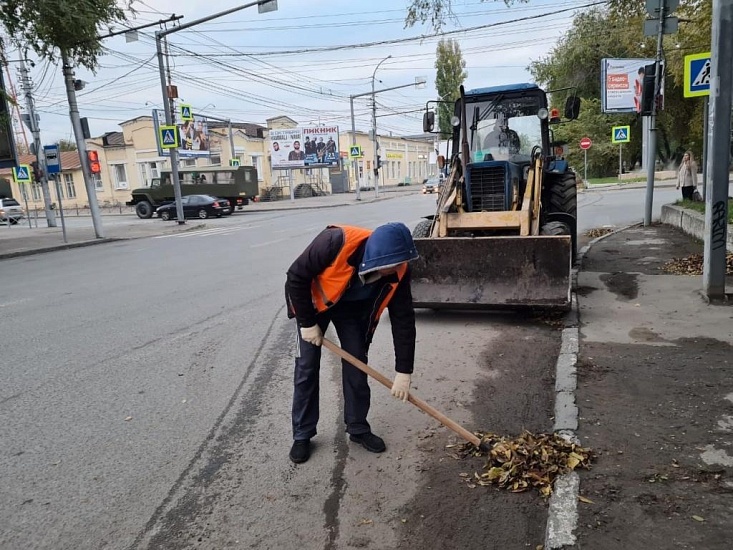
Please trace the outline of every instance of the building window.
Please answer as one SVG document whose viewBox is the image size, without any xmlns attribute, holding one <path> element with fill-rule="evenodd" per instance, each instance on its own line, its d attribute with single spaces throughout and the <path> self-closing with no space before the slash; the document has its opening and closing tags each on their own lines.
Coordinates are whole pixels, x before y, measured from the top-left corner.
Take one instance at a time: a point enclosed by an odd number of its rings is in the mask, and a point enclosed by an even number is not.
<svg viewBox="0 0 733 550">
<path fill-rule="evenodd" d="M 218 154 L 215 155 L 214 154 L 210 155 L 209 160 L 211 165 L 221 165 L 221 156 Z"/>
<path fill-rule="evenodd" d="M 66 195 L 69 199 L 76 198 L 75 183 L 74 185 L 73 174 L 69 173 L 64 173 L 64 186 L 66 190 Z"/>
<path fill-rule="evenodd" d="M 22 197 L 24 201 L 27 201 L 28 199 L 28 195 L 27 186 L 24 184 L 20 184 L 19 186 L 21 194 Z"/>
<path fill-rule="evenodd" d="M 401 161 L 398 161 L 397 164 L 397 178 L 398 180 L 401 179 Z"/>
<path fill-rule="evenodd" d="M 31 186 L 32 199 L 33 201 L 37 201 L 41 199 L 41 188 L 40 184 L 34 183 L 32 183 Z"/>
<path fill-rule="evenodd" d="M 186 167 L 192 167 L 196 166 L 196 159 L 194 158 L 187 158 L 183 160 L 183 165 Z"/>
<path fill-rule="evenodd" d="M 58 180 L 54 178 L 53 182 L 54 184 L 54 188 L 59 199 L 64 199 L 64 187 L 62 183 Z M 49 178 L 49 185 L 51 185 L 51 181 Z"/>
<path fill-rule="evenodd" d="M 115 185 L 115 189 L 127 189 L 128 187 L 127 177 L 125 164 L 112 164 L 112 169 Z"/>
</svg>

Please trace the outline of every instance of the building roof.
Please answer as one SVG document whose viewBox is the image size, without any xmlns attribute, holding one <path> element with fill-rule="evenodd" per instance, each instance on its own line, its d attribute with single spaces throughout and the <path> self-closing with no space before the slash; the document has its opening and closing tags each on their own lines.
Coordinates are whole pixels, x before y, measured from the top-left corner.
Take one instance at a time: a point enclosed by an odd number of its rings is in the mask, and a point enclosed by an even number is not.
<svg viewBox="0 0 733 550">
<path fill-rule="evenodd" d="M 233 129 L 239 130 L 249 137 L 260 138 L 264 138 L 264 132 L 268 129 L 265 127 L 254 123 L 236 122 L 232 122 L 231 125 Z M 208 127 L 211 129 L 219 129 L 228 127 L 228 123 L 219 121 L 208 120 Z"/>
<path fill-rule="evenodd" d="M 124 138 L 124 134 L 121 132 L 107 132 L 101 136 L 103 145 L 103 147 L 124 147 L 127 145 Z"/>
<path fill-rule="evenodd" d="M 81 168 L 81 164 L 78 152 L 76 151 L 64 151 L 60 153 L 62 171 L 77 170 Z M 32 163 L 36 161 L 36 157 L 32 155 L 27 155 L 23 154 L 18 156 L 18 163 L 30 165 Z M 12 178 L 12 169 L 8 168 L 6 169 L 0 169 L 0 175 L 6 176 L 10 175 Z"/>
</svg>

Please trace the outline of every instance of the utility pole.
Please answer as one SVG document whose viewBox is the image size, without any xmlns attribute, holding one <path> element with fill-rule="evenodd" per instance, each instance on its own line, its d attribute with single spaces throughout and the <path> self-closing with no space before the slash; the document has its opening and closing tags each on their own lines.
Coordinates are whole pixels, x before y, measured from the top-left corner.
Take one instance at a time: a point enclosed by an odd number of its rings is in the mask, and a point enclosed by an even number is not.
<svg viewBox="0 0 733 550">
<path fill-rule="evenodd" d="M 664 29 L 664 23 L 667 11 L 667 0 L 659 0 L 659 21 L 657 37 L 657 46 L 655 64 L 654 93 L 652 101 L 652 112 L 649 118 L 649 136 L 647 150 L 648 155 L 647 178 L 644 224 L 645 227 L 651 225 L 652 220 L 653 200 L 657 147 L 657 133 L 656 124 L 657 102 L 659 95 L 662 52 Z"/>
<path fill-rule="evenodd" d="M 162 40 L 169 35 L 241 10 L 257 5 L 261 14 L 277 10 L 277 0 L 258 0 L 243 5 L 210 15 L 170 29 L 160 30 L 155 32 L 156 52 L 159 68 L 162 96 L 166 122 L 168 126 L 173 125 L 173 113 L 166 83 L 162 44 Z M 178 224 L 185 224 L 182 202 L 181 184 L 178 171 L 178 151 L 174 146 L 170 151 L 171 168 Z"/>
<path fill-rule="evenodd" d="M 704 254 L 703 267 L 703 291 L 709 300 L 725 300 L 727 227 L 728 205 L 729 167 L 731 135 L 731 102 L 733 98 L 733 42 L 729 39 L 733 31 L 733 0 L 713 0 L 711 52 L 710 107 L 708 128 L 707 181 L 711 191 L 706 194 Z"/>
<path fill-rule="evenodd" d="M 30 75 L 26 65 L 23 53 L 21 51 L 20 61 L 21 83 L 21 88 L 25 97 L 28 114 L 28 125 L 31 131 L 33 138 L 33 149 L 32 153 L 36 156 L 37 167 L 40 172 L 40 180 L 42 191 L 46 219 L 48 227 L 57 227 L 54 209 L 50 208 L 52 204 L 46 171 L 45 158 L 40 138 L 40 130 L 35 109 L 34 101 L 32 95 L 32 85 Z M 33 175 L 35 180 L 36 174 Z"/>
<path fill-rule="evenodd" d="M 374 70 L 371 83 L 372 87 L 371 97 L 372 101 L 372 132 L 373 154 L 373 170 L 375 178 L 375 196 L 379 197 L 379 184 L 378 153 L 379 145 L 377 139 L 376 112 L 375 75 L 381 64 L 393 56 L 389 55 L 378 63 Z"/>
<path fill-rule="evenodd" d="M 356 182 L 356 199 L 357 201 L 361 200 L 360 191 L 361 183 L 359 175 L 359 162 L 357 158 L 352 159 L 354 163 L 354 167 Z M 355 118 L 354 113 L 354 96 L 350 96 L 351 123 L 352 127 L 352 145 L 357 145 L 356 140 Z"/>
<path fill-rule="evenodd" d="M 67 52 L 62 51 L 61 54 L 64 78 L 69 106 L 70 116 L 80 159 L 85 186 L 88 198 L 90 211 L 96 236 L 98 238 L 104 238 L 102 223 L 93 178 L 90 170 L 85 139 L 83 133 L 76 96 L 74 80 L 74 72 L 69 59 Z"/>
</svg>

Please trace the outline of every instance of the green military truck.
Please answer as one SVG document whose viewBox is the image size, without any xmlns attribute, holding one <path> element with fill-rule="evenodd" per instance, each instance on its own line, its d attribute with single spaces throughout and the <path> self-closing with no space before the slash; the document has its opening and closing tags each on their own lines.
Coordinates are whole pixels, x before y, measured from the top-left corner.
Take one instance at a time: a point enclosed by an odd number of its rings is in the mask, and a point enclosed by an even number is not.
<svg viewBox="0 0 733 550">
<path fill-rule="evenodd" d="M 178 170 L 181 183 L 181 196 L 201 194 L 214 196 L 228 200 L 232 207 L 231 214 L 235 207 L 241 207 L 245 205 L 258 194 L 258 180 L 256 168 L 251 166 L 241 166 L 236 168 L 222 167 L 185 167 Z M 153 179 L 150 187 L 139 188 L 132 190 L 132 199 L 125 204 L 134 207 L 139 218 L 147 219 L 152 217 L 157 207 L 175 200 L 174 189 L 170 170 L 161 172 L 160 178 Z"/>
</svg>

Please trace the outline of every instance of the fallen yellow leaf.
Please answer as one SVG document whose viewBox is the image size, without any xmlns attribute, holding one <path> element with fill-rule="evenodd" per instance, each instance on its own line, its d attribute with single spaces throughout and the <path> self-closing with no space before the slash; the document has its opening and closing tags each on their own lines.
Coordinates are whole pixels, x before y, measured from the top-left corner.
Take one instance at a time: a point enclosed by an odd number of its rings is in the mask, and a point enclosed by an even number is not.
<svg viewBox="0 0 733 550">
<path fill-rule="evenodd" d="M 692 518 L 697 521 L 699 522 L 703 522 L 706 520 L 702 517 L 697 515 L 693 515 Z"/>
<path fill-rule="evenodd" d="M 580 501 L 589 504 L 594 504 L 594 502 L 586 497 L 579 495 L 578 498 Z"/>
</svg>

